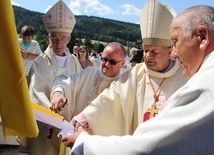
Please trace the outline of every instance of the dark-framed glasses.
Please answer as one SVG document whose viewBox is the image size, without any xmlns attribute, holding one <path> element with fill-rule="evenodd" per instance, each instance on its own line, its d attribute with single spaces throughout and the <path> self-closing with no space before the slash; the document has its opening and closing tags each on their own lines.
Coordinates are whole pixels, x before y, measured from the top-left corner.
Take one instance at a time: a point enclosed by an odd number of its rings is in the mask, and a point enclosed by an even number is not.
<svg viewBox="0 0 214 155">
<path fill-rule="evenodd" d="M 112 59 L 108 59 L 103 57 L 101 57 L 101 61 L 107 63 L 108 61 L 111 65 L 115 65 L 120 62 L 124 61 L 125 60 L 116 61 Z"/>
</svg>

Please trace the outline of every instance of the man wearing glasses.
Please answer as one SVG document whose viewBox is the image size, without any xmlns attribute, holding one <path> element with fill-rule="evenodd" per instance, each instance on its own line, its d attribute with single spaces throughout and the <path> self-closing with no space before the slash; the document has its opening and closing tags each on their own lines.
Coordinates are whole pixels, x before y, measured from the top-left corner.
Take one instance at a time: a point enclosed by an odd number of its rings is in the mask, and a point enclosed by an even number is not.
<svg viewBox="0 0 214 155">
<path fill-rule="evenodd" d="M 71 39 L 71 33 L 76 22 L 75 18 L 72 12 L 64 2 L 60 0 L 45 14 L 43 18 L 43 22 L 49 34 L 49 39 L 50 43 L 45 52 L 40 55 L 35 61 L 30 71 L 29 78 L 29 89 L 31 100 L 38 104 L 39 104 L 49 109 L 51 105 L 50 101 L 49 101 L 51 89 L 56 81 L 60 81 L 61 80 L 66 79 L 71 75 L 76 73 L 82 70 L 82 68 L 78 61 L 70 52 L 67 46 Z M 44 134 L 42 129 L 40 128 L 39 136 L 31 141 L 31 145 L 29 147 L 29 154 L 45 154 L 49 154 L 53 155 L 55 154 L 59 154 L 59 151 L 51 143 L 51 141 L 54 136 L 53 134 L 51 140 L 47 140 L 47 136 L 50 136 L 50 133 L 48 132 Z M 65 109 L 70 107 L 66 106 Z M 41 127 L 40 123 L 38 127 Z M 48 130 L 49 132 L 48 128 L 44 128 Z"/>
<path fill-rule="evenodd" d="M 122 44 L 116 42 L 112 42 L 107 45 L 104 49 L 102 54 L 100 67 L 88 67 L 76 74 L 71 75 L 68 79 L 62 81 L 58 81 L 52 90 L 51 95 L 51 101 L 52 105 L 51 109 L 55 109 L 55 113 L 56 111 L 66 117 L 64 118 L 69 121 L 76 115 L 78 114 L 87 106 L 106 88 L 108 88 L 112 81 L 114 81 L 125 71 L 124 69 L 121 71 L 125 64 L 126 50 Z M 66 107 L 68 106 L 70 110 L 69 112 L 65 112 L 65 109 L 59 109 L 54 107 L 60 105 L 66 101 L 67 98 L 68 103 L 64 106 Z"/>
<path fill-rule="evenodd" d="M 106 88 L 108 88 L 111 82 L 115 80 L 122 74 L 120 70 L 124 67 L 125 63 L 126 51 L 122 44 L 116 42 L 112 42 L 107 45 L 104 49 L 102 54 L 100 67 L 88 67 L 80 72 L 76 74 L 71 75 L 68 79 L 62 81 L 58 81 L 53 88 L 51 94 L 51 99 L 52 109 L 55 109 L 56 112 L 63 113 L 64 109 L 62 110 L 58 108 L 56 110 L 55 107 L 65 102 L 66 98 L 68 99 L 68 105 L 64 106 L 69 106 L 71 110 L 64 115 L 66 120 L 70 121 L 74 116 L 78 114 L 92 101 Z"/>
</svg>

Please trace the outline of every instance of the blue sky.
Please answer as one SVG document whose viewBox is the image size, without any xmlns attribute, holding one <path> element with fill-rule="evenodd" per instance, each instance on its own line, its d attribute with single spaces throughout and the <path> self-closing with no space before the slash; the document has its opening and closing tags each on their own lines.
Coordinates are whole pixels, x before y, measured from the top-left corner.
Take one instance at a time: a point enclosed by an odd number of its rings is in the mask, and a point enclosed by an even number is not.
<svg viewBox="0 0 214 155">
<path fill-rule="evenodd" d="M 139 23 L 140 19 L 140 14 L 141 10 L 148 0 L 63 0 L 70 8 L 74 14 L 75 15 L 84 15 L 101 17 L 111 19 L 127 22 L 135 23 Z M 35 11 L 43 13 L 47 12 L 48 9 L 58 1 L 59 0 L 11 0 L 12 4 L 19 6 L 20 6 L 29 10 Z M 163 4 L 167 4 L 169 5 L 178 13 L 187 8 L 191 6 L 200 5 L 209 5 L 214 6 L 214 0 L 157 0 Z"/>
</svg>

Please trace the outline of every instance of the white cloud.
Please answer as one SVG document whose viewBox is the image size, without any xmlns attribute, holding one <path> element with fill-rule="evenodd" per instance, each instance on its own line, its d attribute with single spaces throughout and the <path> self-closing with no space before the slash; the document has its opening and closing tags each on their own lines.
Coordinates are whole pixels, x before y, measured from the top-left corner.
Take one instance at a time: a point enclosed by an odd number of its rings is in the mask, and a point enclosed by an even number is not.
<svg viewBox="0 0 214 155">
<path fill-rule="evenodd" d="M 12 1 L 11 0 L 11 4 L 17 6 L 21 6 L 19 3 Z"/>
<path fill-rule="evenodd" d="M 49 10 L 52 6 L 50 4 L 49 6 L 45 8 L 44 12 L 45 14 L 48 10 L 49 12 Z"/>
<path fill-rule="evenodd" d="M 141 9 L 136 8 L 134 5 L 130 4 L 125 4 L 120 7 L 122 8 L 125 10 L 121 12 L 123 13 L 121 14 L 126 15 L 131 15 L 140 16 Z"/>
<path fill-rule="evenodd" d="M 109 14 L 114 14 L 117 13 L 113 10 L 107 5 L 105 5 L 99 2 L 99 0 L 72 0 L 69 5 L 69 7 L 75 15 L 90 14 L 104 15 Z"/>
</svg>

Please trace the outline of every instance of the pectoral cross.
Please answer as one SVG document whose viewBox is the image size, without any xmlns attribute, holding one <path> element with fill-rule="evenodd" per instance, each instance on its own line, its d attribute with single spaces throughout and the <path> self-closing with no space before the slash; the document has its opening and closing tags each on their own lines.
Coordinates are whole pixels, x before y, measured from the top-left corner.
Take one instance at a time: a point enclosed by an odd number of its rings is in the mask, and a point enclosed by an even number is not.
<svg viewBox="0 0 214 155">
<path fill-rule="evenodd" d="M 156 106 L 157 105 L 153 104 L 152 103 L 151 108 L 150 108 L 146 111 L 150 113 L 150 115 L 149 119 L 153 118 L 154 116 L 155 118 L 155 114 L 158 114 L 158 109 L 157 111 Z"/>
</svg>

